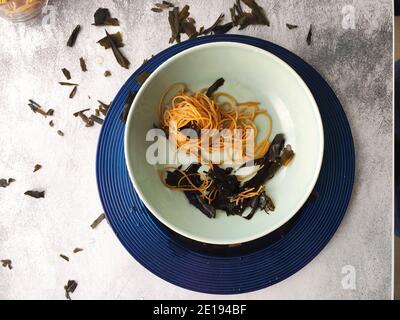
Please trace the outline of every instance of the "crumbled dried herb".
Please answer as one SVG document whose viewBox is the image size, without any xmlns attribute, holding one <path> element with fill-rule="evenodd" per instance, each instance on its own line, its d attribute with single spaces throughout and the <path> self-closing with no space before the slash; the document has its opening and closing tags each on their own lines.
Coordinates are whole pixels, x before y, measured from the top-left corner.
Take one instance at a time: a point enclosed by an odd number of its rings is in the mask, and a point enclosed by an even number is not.
<svg viewBox="0 0 400 320">
<path fill-rule="evenodd" d="M 116 32 L 118 33 L 110 34 L 110 36 L 114 42 L 118 49 L 119 48 L 124 47 L 123 38 L 121 32 Z M 111 44 L 107 36 L 105 37 L 96 42 L 99 44 L 106 49 L 107 49 L 111 48 Z"/>
<path fill-rule="evenodd" d="M 111 72 L 107 70 L 107 71 L 104 72 L 104 76 L 107 77 L 109 77 L 113 74 Z"/>
<path fill-rule="evenodd" d="M 286 26 L 289 30 L 295 29 L 298 28 L 298 25 L 295 25 L 287 23 Z"/>
<path fill-rule="evenodd" d="M 34 167 L 33 173 L 34 172 L 35 172 L 39 171 L 42 167 L 42 165 L 38 164 L 37 163 Z"/>
<path fill-rule="evenodd" d="M 95 21 L 93 25 L 98 26 L 119 26 L 119 20 L 116 18 L 111 18 L 111 15 L 109 9 L 105 8 L 98 8 L 94 15 L 94 19 Z"/>
<path fill-rule="evenodd" d="M 11 183 L 15 182 L 16 180 L 12 178 L 7 179 L 9 180 L 5 179 L 0 179 L 0 187 L 5 188 L 11 185 Z"/>
<path fill-rule="evenodd" d="M 71 75 L 70 71 L 65 68 L 63 68 L 62 71 L 64 75 L 67 80 L 71 80 Z"/>
<path fill-rule="evenodd" d="M 12 262 L 10 259 L 3 259 L 5 260 L 0 260 L 1 263 L 4 268 L 9 268 L 9 270 L 12 270 L 13 269 Z"/>
<path fill-rule="evenodd" d="M 313 28 L 313 27 L 311 24 L 310 27 L 307 37 L 307 44 L 310 46 L 312 42 Z"/>
<path fill-rule="evenodd" d="M 91 120 L 96 123 L 102 125 L 103 123 L 105 121 L 98 116 L 96 115 L 92 115 L 88 118 Z"/>
<path fill-rule="evenodd" d="M 85 124 L 86 127 L 90 127 L 94 126 L 94 121 L 90 119 L 90 118 L 86 116 L 85 112 L 89 111 L 91 109 L 86 109 L 79 111 L 73 114 L 75 117 L 79 117 Z"/>
<path fill-rule="evenodd" d="M 102 214 L 91 224 L 91 228 L 93 229 L 97 228 L 97 227 L 106 217 L 104 213 Z"/>
<path fill-rule="evenodd" d="M 106 35 L 110 44 L 115 57 L 118 63 L 123 67 L 127 69 L 129 69 L 130 62 L 126 59 L 126 58 L 121 52 L 117 46 L 113 39 L 107 31 L 105 31 L 106 33 Z"/>
<path fill-rule="evenodd" d="M 129 93 L 125 102 L 123 110 L 120 116 L 121 121 L 124 123 L 126 123 L 129 112 L 134 100 L 136 96 L 137 92 L 129 92 Z"/>
<path fill-rule="evenodd" d="M 69 96 L 70 99 L 73 99 L 76 94 L 78 87 L 79 86 L 74 86 Z"/>
<path fill-rule="evenodd" d="M 69 257 L 66 256 L 62 254 L 60 254 L 60 257 L 65 260 L 69 262 Z"/>
<path fill-rule="evenodd" d="M 64 133 L 60 130 L 58 130 L 57 133 L 58 135 L 63 137 L 64 135 Z"/>
<path fill-rule="evenodd" d="M 30 98 L 28 105 L 34 113 L 38 113 L 44 116 L 45 117 L 54 115 L 54 110 L 52 109 L 47 110 L 49 111 L 44 111 L 42 107 L 37 103 L 31 99 Z"/>
<path fill-rule="evenodd" d="M 45 198 L 45 191 L 26 191 L 24 194 L 31 197 L 38 199 L 43 198 Z"/>
<path fill-rule="evenodd" d="M 78 283 L 74 280 L 69 280 L 67 284 L 64 287 L 65 291 L 65 295 L 68 300 L 72 300 L 71 299 L 70 295 L 72 292 L 73 294 L 76 289 L 78 285 Z"/>
<path fill-rule="evenodd" d="M 73 251 L 74 254 L 78 253 L 83 251 L 83 249 L 79 248 L 75 248 Z"/>
<path fill-rule="evenodd" d="M 80 57 L 80 65 L 81 69 L 83 72 L 87 72 L 87 66 L 84 58 L 82 57 Z"/>
<path fill-rule="evenodd" d="M 139 85 L 143 85 L 146 80 L 147 80 L 150 75 L 150 74 L 146 72 L 142 72 L 142 73 L 138 75 L 135 79 L 135 80 Z"/>
<path fill-rule="evenodd" d="M 67 42 L 67 46 L 72 47 L 73 47 L 76 41 L 81 28 L 80 25 L 77 25 L 72 32 Z"/>
</svg>

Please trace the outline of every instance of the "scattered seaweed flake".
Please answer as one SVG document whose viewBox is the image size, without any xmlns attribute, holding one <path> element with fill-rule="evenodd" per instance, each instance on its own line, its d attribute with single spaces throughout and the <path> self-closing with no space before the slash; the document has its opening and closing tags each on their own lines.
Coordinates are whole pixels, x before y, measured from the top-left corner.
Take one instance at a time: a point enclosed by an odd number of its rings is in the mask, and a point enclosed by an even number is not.
<svg viewBox="0 0 400 320">
<path fill-rule="evenodd" d="M 146 80 L 147 80 L 150 75 L 150 74 L 146 72 L 142 72 L 142 73 L 138 75 L 135 79 L 136 82 L 141 86 L 143 85 Z"/>
<path fill-rule="evenodd" d="M 313 28 L 313 27 L 311 24 L 310 27 L 307 37 L 307 44 L 310 46 L 312 42 Z"/>
<path fill-rule="evenodd" d="M 69 257 L 65 256 L 67 255 L 60 254 L 60 257 L 68 262 L 69 262 Z"/>
<path fill-rule="evenodd" d="M 219 78 L 216 82 L 209 87 L 206 93 L 206 94 L 208 97 L 212 97 L 212 96 L 220 87 L 224 85 L 225 81 L 223 78 Z"/>
<path fill-rule="evenodd" d="M 73 251 L 74 254 L 84 251 L 83 249 L 79 248 L 75 248 Z"/>
<path fill-rule="evenodd" d="M 224 34 L 228 32 L 234 27 L 234 23 L 232 22 L 230 22 L 223 25 L 219 25 L 214 28 L 212 32 L 215 34 Z"/>
<path fill-rule="evenodd" d="M 126 123 L 129 112 L 134 100 L 136 96 L 137 92 L 134 92 L 130 91 L 125 102 L 122 113 L 121 112 L 120 118 L 123 123 Z"/>
<path fill-rule="evenodd" d="M 86 109 L 79 111 L 73 114 L 75 117 L 79 117 L 84 122 L 86 127 L 90 127 L 94 126 L 94 121 L 90 119 L 90 118 L 86 116 L 85 112 L 89 111 L 91 109 Z"/>
<path fill-rule="evenodd" d="M 59 82 L 60 85 L 65 86 L 77 86 L 79 85 L 75 83 L 65 82 Z"/>
<path fill-rule="evenodd" d="M 89 119 L 98 124 L 102 125 L 104 122 L 104 120 L 100 118 L 100 117 L 94 114 L 90 116 Z"/>
<path fill-rule="evenodd" d="M 122 34 L 121 32 L 116 32 L 118 33 L 110 34 L 110 36 L 114 42 L 117 47 L 120 48 L 124 47 L 123 39 Z M 111 48 L 111 44 L 107 36 L 105 37 L 96 42 L 99 44 L 106 49 L 107 49 Z"/>
<path fill-rule="evenodd" d="M 52 119 L 49 123 L 50 128 L 51 127 L 54 127 L 54 122 Z"/>
<path fill-rule="evenodd" d="M 67 42 L 67 46 L 72 47 L 75 45 L 78 35 L 81 29 L 80 25 L 77 25 L 72 32 Z"/>
<path fill-rule="evenodd" d="M 257 24 L 270 26 L 270 24 L 269 20 L 266 15 L 265 11 L 262 7 L 257 4 L 255 0 L 240 0 L 244 3 L 249 7 L 251 8 L 251 13 L 253 17 L 252 25 L 253 24 Z"/>
<path fill-rule="evenodd" d="M 71 80 L 71 75 L 70 71 L 65 68 L 63 68 L 62 71 L 64 75 L 67 80 Z"/>
<path fill-rule="evenodd" d="M 37 199 L 44 198 L 45 198 L 45 191 L 27 191 L 23 194 Z"/>
<path fill-rule="evenodd" d="M 161 2 L 163 3 L 156 3 L 155 6 L 157 8 L 164 10 L 174 7 L 175 6 L 171 3 L 167 3 Z"/>
<path fill-rule="evenodd" d="M 57 133 L 58 135 L 63 137 L 64 135 L 64 133 L 60 130 L 58 130 Z"/>
<path fill-rule="evenodd" d="M 65 295 L 68 300 L 71 300 L 71 298 L 70 294 L 75 292 L 73 291 L 77 290 L 76 289 L 78 285 L 78 283 L 74 280 L 69 280 L 65 286 L 64 287 L 65 291 Z"/>
<path fill-rule="evenodd" d="M 121 52 L 118 48 L 114 41 L 110 35 L 106 30 L 106 35 L 110 44 L 115 57 L 118 63 L 123 67 L 127 69 L 129 69 L 130 63 L 127 59 Z"/>
<path fill-rule="evenodd" d="M 104 72 L 104 75 L 105 77 L 109 77 L 113 74 L 108 70 Z"/>
<path fill-rule="evenodd" d="M 91 228 L 94 229 L 98 227 L 98 226 L 106 217 L 104 213 L 103 213 L 91 224 Z"/>
<path fill-rule="evenodd" d="M 292 30 L 298 28 L 298 25 L 294 25 L 292 24 L 286 23 L 286 27 L 290 30 Z"/>
<path fill-rule="evenodd" d="M 73 99 L 75 97 L 78 87 L 79 86 L 74 86 L 69 96 L 70 99 Z"/>
<path fill-rule="evenodd" d="M 156 13 L 160 13 L 163 12 L 163 9 L 159 8 L 151 8 L 151 12 L 152 11 Z"/>
<path fill-rule="evenodd" d="M 84 58 L 82 57 L 80 57 L 80 65 L 81 69 L 83 72 L 87 72 L 88 70 L 87 71 L 87 66 Z"/>
<path fill-rule="evenodd" d="M 49 109 L 47 112 L 45 111 L 44 110 L 41 105 L 40 105 L 31 99 L 30 98 L 28 105 L 30 108 L 34 113 L 38 113 L 44 116 L 44 117 L 51 116 L 54 114 L 54 110 L 53 109 Z"/>
<path fill-rule="evenodd" d="M 208 28 L 204 30 L 201 34 L 206 35 L 210 34 L 217 26 L 221 24 L 224 19 L 224 14 L 220 14 L 220 15 L 214 23 L 213 25 L 212 25 Z"/>
<path fill-rule="evenodd" d="M 1 263 L 4 268 L 8 268 L 10 270 L 14 269 L 13 268 L 12 264 L 12 260 L 8 259 L 2 259 L 4 260 L 0 260 Z"/>
<path fill-rule="evenodd" d="M 94 21 L 93 25 L 98 26 L 119 26 L 119 20 L 116 18 L 111 18 L 111 15 L 109 9 L 105 8 L 100 8 L 98 9 L 97 9 L 94 15 Z"/>
<path fill-rule="evenodd" d="M 11 178 L 7 179 L 9 180 L 5 179 L 0 179 L 0 187 L 5 188 L 10 186 L 11 184 L 12 183 L 16 181 L 15 179 Z"/>
<path fill-rule="evenodd" d="M 169 13 L 168 20 L 170 25 L 171 31 L 171 37 L 169 41 L 171 44 L 175 42 L 179 43 L 181 42 L 180 31 L 179 11 L 179 7 L 174 7 L 173 9 L 169 11 Z"/>
<path fill-rule="evenodd" d="M 34 167 L 33 173 L 34 171 L 34 173 L 38 171 L 42 168 L 42 165 L 38 164 L 37 163 Z"/>
<path fill-rule="evenodd" d="M 170 7 L 168 8 L 173 8 L 174 6 L 175 5 L 168 1 L 162 1 L 162 4 L 167 5 Z"/>
</svg>

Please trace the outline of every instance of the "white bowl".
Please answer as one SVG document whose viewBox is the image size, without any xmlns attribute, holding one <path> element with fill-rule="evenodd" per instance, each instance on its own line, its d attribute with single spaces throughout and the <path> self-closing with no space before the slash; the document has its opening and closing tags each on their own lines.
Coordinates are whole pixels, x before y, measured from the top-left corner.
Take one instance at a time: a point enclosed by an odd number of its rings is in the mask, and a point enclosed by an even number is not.
<svg viewBox="0 0 400 320">
<path fill-rule="evenodd" d="M 317 105 L 308 87 L 296 72 L 286 63 L 269 52 L 252 46 L 230 42 L 218 42 L 198 46 L 185 50 L 166 61 L 150 76 L 138 93 L 129 114 L 125 134 L 125 155 L 130 176 L 135 188 L 143 202 L 153 215 L 169 228 L 184 236 L 201 242 L 224 245 L 247 242 L 263 236 L 277 229 L 293 217 L 307 200 L 316 183 L 322 163 L 324 144 L 323 126 Z M 210 86 L 216 79 L 222 77 L 227 81 L 221 90 L 231 94 L 241 101 L 261 101 L 261 107 L 267 109 L 273 118 L 273 127 L 272 136 L 282 132 L 286 138 L 286 143 L 292 146 L 296 155 L 289 166 L 280 169 L 273 179 L 266 183 L 266 192 L 274 201 L 276 208 L 274 212 L 270 214 L 260 211 L 249 221 L 238 216 L 228 216 L 223 212 L 218 212 L 216 219 L 209 219 L 195 207 L 191 206 L 182 192 L 168 189 L 161 183 L 157 167 L 146 162 L 146 151 L 151 142 L 146 142 L 146 134 L 158 120 L 158 105 L 162 92 L 173 83 L 184 82 L 192 91 Z"/>
</svg>

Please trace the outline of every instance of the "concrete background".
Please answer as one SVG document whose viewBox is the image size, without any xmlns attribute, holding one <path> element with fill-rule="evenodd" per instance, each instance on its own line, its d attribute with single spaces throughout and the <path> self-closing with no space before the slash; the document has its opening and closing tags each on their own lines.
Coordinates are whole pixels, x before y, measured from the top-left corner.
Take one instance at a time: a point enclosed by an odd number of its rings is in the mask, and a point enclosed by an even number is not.
<svg viewBox="0 0 400 320">
<path fill-rule="evenodd" d="M 0 178 L 12 177 L 17 180 L 11 187 L 0 190 L 0 259 L 13 259 L 14 270 L 0 268 L 0 299 L 64 299 L 63 287 L 70 278 L 80 283 L 72 299 L 145 299 L 149 298 L 204 299 L 221 297 L 195 293 L 170 285 L 147 271 L 126 252 L 106 223 L 91 231 L 90 224 L 102 212 L 95 179 L 96 144 L 101 127 L 86 128 L 72 116 L 73 112 L 87 107 L 96 108 L 95 99 L 110 101 L 127 78 L 144 59 L 167 47 L 170 34 L 166 14 L 162 17 L 150 11 L 153 1 L 138 0 L 115 1 L 51 1 L 50 14 L 43 19 L 51 23 L 43 25 L 40 18 L 25 24 L 14 24 L 0 20 Z M 250 27 L 239 33 L 263 38 L 288 48 L 314 66 L 329 82 L 342 102 L 352 127 L 357 153 L 357 174 L 353 197 L 346 216 L 338 232 L 323 252 L 306 267 L 290 278 L 272 287 L 257 292 L 226 298 L 241 299 L 390 299 L 392 295 L 392 17 L 392 2 L 369 0 L 258 0 L 266 9 L 272 27 Z M 121 30 L 126 44 L 124 51 L 132 64 L 130 71 L 119 67 L 109 51 L 105 51 L 94 43 L 104 35 L 104 30 L 90 25 L 94 11 L 101 6 L 108 7 L 121 22 L 121 28 L 109 27 L 108 31 Z M 188 0 L 174 2 L 180 5 L 188 3 L 199 26 L 212 24 L 220 12 L 228 13 L 233 0 Z M 31 98 L 47 107 L 55 109 L 55 128 L 50 128 L 46 120 L 28 110 L 27 100 Z M 63 66 L 70 70 L 74 81 L 80 84 L 75 100 L 68 99 L 69 88 L 61 87 L 56 82 L 64 80 L 60 70 Z M 356 272 L 356 289 L 347 291 L 342 286 L 342 267 L 352 265 Z M 355 15 L 355 29 L 343 29 L 343 8 L 352 4 Z M 81 24 L 83 29 L 74 48 L 66 48 L 65 43 L 75 24 Z M 35 200 L 22 195 L 28 189 L 46 189 L 46 200 Z M 310 23 L 314 25 L 313 45 L 308 46 L 305 41 Z M 79 56 L 86 57 L 89 71 L 83 74 L 79 67 Z M 298 30 L 287 31 L 285 23 L 299 24 Z M 33 166 L 37 163 L 44 165 L 41 171 L 32 174 Z M 69 263 L 58 257 L 62 252 L 72 259 Z M 112 70 L 112 77 L 104 79 L 103 74 L 106 69 Z M 72 254 L 74 247 L 84 248 L 82 253 Z M 64 138 L 55 134 L 58 128 L 65 132 Z"/>
</svg>

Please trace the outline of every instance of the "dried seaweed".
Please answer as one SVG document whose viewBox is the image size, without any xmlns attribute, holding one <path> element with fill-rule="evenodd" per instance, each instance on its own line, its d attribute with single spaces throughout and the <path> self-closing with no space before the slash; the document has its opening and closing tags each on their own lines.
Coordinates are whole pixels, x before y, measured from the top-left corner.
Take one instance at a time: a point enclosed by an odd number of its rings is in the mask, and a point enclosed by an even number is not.
<svg viewBox="0 0 400 320">
<path fill-rule="evenodd" d="M 121 121 L 124 123 L 126 123 L 129 112 L 134 100 L 136 96 L 137 92 L 129 92 L 129 93 L 125 102 L 123 110 L 120 116 Z"/>
<path fill-rule="evenodd" d="M 116 32 L 118 33 L 110 34 L 110 36 L 113 40 L 115 44 L 118 48 L 124 47 L 123 38 L 121 32 Z M 98 41 L 96 42 L 99 44 L 106 49 L 107 49 L 111 48 L 111 44 L 109 40 L 106 35 L 106 37 L 104 37 Z"/>
<path fill-rule="evenodd" d="M 105 31 L 106 33 L 106 35 L 110 44 L 115 57 L 118 63 L 123 67 L 127 69 L 129 68 L 130 63 L 126 58 L 121 52 L 118 48 L 116 44 L 113 39 L 107 31 Z"/>
<path fill-rule="evenodd" d="M 68 262 L 69 262 L 69 257 L 65 256 L 67 255 L 60 254 L 60 257 Z"/>
<path fill-rule="evenodd" d="M 87 72 L 87 66 L 84 58 L 82 57 L 80 57 L 80 65 L 81 69 L 83 72 Z"/>
<path fill-rule="evenodd" d="M 163 9 L 159 8 L 151 8 L 151 11 L 158 13 L 164 12 L 163 11 Z"/>
<path fill-rule="evenodd" d="M 171 31 L 171 37 L 169 41 L 169 43 L 174 43 L 176 40 L 177 44 L 181 42 L 180 31 L 179 11 L 179 9 L 178 7 L 174 7 L 173 10 L 169 11 L 169 13 L 168 20 L 170 25 Z"/>
<path fill-rule="evenodd" d="M 307 39 L 306 40 L 308 45 L 310 46 L 312 42 L 313 28 L 313 27 L 311 24 L 310 27 L 307 37 Z"/>
<path fill-rule="evenodd" d="M 104 213 L 102 214 L 91 224 L 91 228 L 93 229 L 97 228 L 100 223 L 106 218 L 105 214 Z"/>
<path fill-rule="evenodd" d="M 78 284 L 75 280 L 69 280 L 67 284 L 64 287 L 65 291 L 65 295 L 68 300 L 71 300 L 70 294 L 75 292 L 76 288 L 77 288 Z"/>
<path fill-rule="evenodd" d="M 292 30 L 298 28 L 298 25 L 295 25 L 287 23 L 286 26 L 289 30 Z"/>
<path fill-rule="evenodd" d="M 150 75 L 150 74 L 146 72 L 142 72 L 142 73 L 138 75 L 135 79 L 135 80 L 140 86 L 144 84 L 144 83 L 148 78 Z"/>
<path fill-rule="evenodd" d="M 51 127 L 54 127 L 54 122 L 52 119 L 49 123 L 50 128 Z"/>
<path fill-rule="evenodd" d="M 74 113 L 73 115 L 76 117 L 78 117 L 84 122 L 86 127 L 93 127 L 94 125 L 94 121 L 87 116 L 86 116 L 85 112 L 89 111 L 91 109 L 85 109 Z"/>
<path fill-rule="evenodd" d="M 77 86 L 79 85 L 75 83 L 65 82 L 59 82 L 60 85 L 65 86 Z"/>
<path fill-rule="evenodd" d="M 1 263 L 4 268 L 9 268 L 7 269 L 11 270 L 13 269 L 12 262 L 10 259 L 3 259 L 5 260 L 0 260 Z"/>
<path fill-rule="evenodd" d="M 103 123 L 105 121 L 96 115 L 92 115 L 88 118 L 91 120 L 96 123 L 102 125 Z"/>
<path fill-rule="evenodd" d="M 43 198 L 45 198 L 45 191 L 26 191 L 24 194 L 31 197 L 38 199 Z"/>
<path fill-rule="evenodd" d="M 220 15 L 214 23 L 208 28 L 202 31 L 204 32 L 200 33 L 203 35 L 207 35 L 211 33 L 217 26 L 221 24 L 224 19 L 224 14 L 220 14 Z"/>
<path fill-rule="evenodd" d="M 67 80 L 71 80 L 71 75 L 70 71 L 65 68 L 63 68 L 62 71 L 64 75 Z"/>
<path fill-rule="evenodd" d="M 0 179 L 0 187 L 5 188 L 11 185 L 11 183 L 15 182 L 16 180 L 12 178 L 7 179 L 9 180 L 5 179 Z"/>
<path fill-rule="evenodd" d="M 234 23 L 232 22 L 230 22 L 223 25 L 218 25 L 211 31 L 215 34 L 224 34 L 228 32 L 234 27 Z"/>
<path fill-rule="evenodd" d="M 34 167 L 33 173 L 34 172 L 35 172 L 39 171 L 42 167 L 42 165 L 38 164 L 37 163 Z"/>
<path fill-rule="evenodd" d="M 69 96 L 70 99 L 73 99 L 76 94 L 78 87 L 79 86 L 74 86 Z"/>
<path fill-rule="evenodd" d="M 108 70 L 104 72 L 104 75 L 105 77 L 109 77 L 113 74 Z"/>
<path fill-rule="evenodd" d="M 223 78 L 221 78 L 219 79 L 209 87 L 206 93 L 207 96 L 210 97 L 222 86 L 224 85 L 225 81 Z"/>
<path fill-rule="evenodd" d="M 94 15 L 94 21 L 93 25 L 98 26 L 119 26 L 119 20 L 116 18 L 112 18 L 110 13 L 109 9 L 105 8 L 98 8 Z"/>
<path fill-rule="evenodd" d="M 28 105 L 34 113 L 38 113 L 45 117 L 49 116 L 53 116 L 54 114 L 54 110 L 52 109 L 47 110 L 49 111 L 44 111 L 44 110 L 41 105 L 40 105 L 31 99 L 30 98 Z"/>
<path fill-rule="evenodd" d="M 58 130 L 57 133 L 58 135 L 63 137 L 64 135 L 64 133 L 60 130 Z"/>
<path fill-rule="evenodd" d="M 81 29 L 80 25 L 77 25 L 72 32 L 67 42 L 67 46 L 72 47 L 75 45 L 78 35 Z"/>
<path fill-rule="evenodd" d="M 79 248 L 75 248 L 73 251 L 74 254 L 78 253 L 83 251 L 83 249 Z"/>
</svg>

